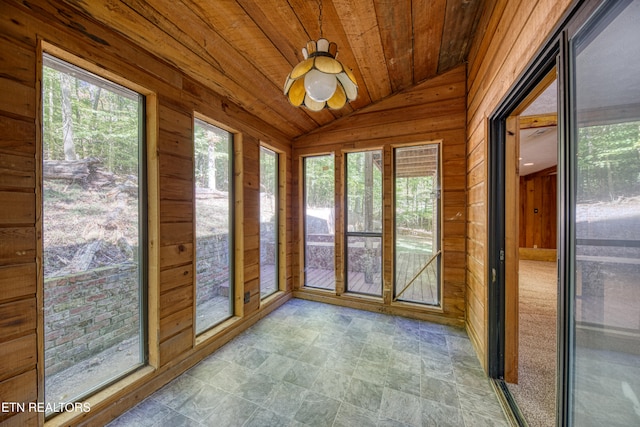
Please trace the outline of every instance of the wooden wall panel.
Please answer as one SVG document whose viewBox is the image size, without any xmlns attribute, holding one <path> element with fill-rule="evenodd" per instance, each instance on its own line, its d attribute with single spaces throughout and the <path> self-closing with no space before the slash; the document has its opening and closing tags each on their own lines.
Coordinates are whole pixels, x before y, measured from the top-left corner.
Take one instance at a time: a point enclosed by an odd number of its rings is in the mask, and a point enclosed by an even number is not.
<svg viewBox="0 0 640 427">
<path fill-rule="evenodd" d="M 36 145 L 37 87 L 35 79 L 36 52 L 33 47 L 15 41 L 11 34 L 0 37 L 0 106 L 0 401 L 26 403 L 36 401 L 39 393 L 36 368 L 38 349 L 36 335 L 38 313 L 36 300 L 37 254 L 36 163 L 34 158 Z M 32 425 L 38 422 L 37 414 L 17 413 L 1 413 L 0 423 Z M 1 17 L 0 27 L 9 28 L 6 18 Z"/>
<path fill-rule="evenodd" d="M 10 188 L 16 190 L 21 188 L 27 190 L 35 188 L 35 161 L 33 156 L 25 157 L 31 154 L 27 149 L 24 153 L 19 150 L 13 150 L 23 142 L 14 140 L 17 146 L 6 144 L 2 144 L 7 147 L 9 151 L 20 152 L 19 156 L 3 152 L 0 162 L 0 188 Z M 13 120 L 7 120 L 10 126 L 14 125 L 18 127 L 20 122 Z M 13 132 L 7 129 L 7 134 L 11 135 Z M 0 144 L 0 151 L 2 147 Z"/>
<path fill-rule="evenodd" d="M 35 176 L 34 166 L 32 165 L 22 170 L 10 159 L 14 159 L 13 153 L 22 155 L 29 154 L 33 155 L 35 152 L 35 137 L 36 131 L 34 121 L 25 121 L 3 115 L 0 115 L 0 135 L 3 135 L 0 139 L 0 149 L 3 155 L 0 158 L 0 168 L 4 174 L 6 172 L 29 172 Z M 33 156 L 18 159 L 24 162 L 34 162 Z"/>
<path fill-rule="evenodd" d="M 470 48 L 467 82 L 468 89 L 467 104 L 467 179 L 468 195 L 467 208 L 469 219 L 467 226 L 467 328 L 483 365 L 486 369 L 487 359 L 486 347 L 488 336 L 487 290 L 488 286 L 487 254 L 486 250 L 488 199 L 486 183 L 486 173 L 488 154 L 488 137 L 487 120 L 548 36 L 570 4 L 572 0 L 539 0 L 535 1 L 507 0 L 505 1 L 489 1 L 479 21 L 479 26 Z M 485 248 L 480 253 L 477 248 Z"/>
<path fill-rule="evenodd" d="M 0 366 L 0 378 L 7 379 L 22 373 L 30 369 L 34 369 L 37 361 L 37 351 L 35 330 L 30 333 L 17 338 L 10 339 L 3 341 L 0 347 L 0 358 L 3 362 Z"/>
<path fill-rule="evenodd" d="M 6 78 L 0 78 L 0 86 L 3 90 L 3 95 L 0 99 L 0 110 L 14 115 L 32 119 L 35 119 L 35 104 L 36 94 L 34 86 L 28 86 L 14 80 Z"/>
<path fill-rule="evenodd" d="M 35 262 L 27 264 L 17 264 L 9 266 L 0 267 L 0 294 L 7 300 L 12 300 L 20 297 L 24 297 L 30 295 L 35 295 L 36 291 L 36 281 L 32 279 L 36 274 L 37 268 Z"/>
<path fill-rule="evenodd" d="M 168 363 L 178 355 L 189 351 L 194 347 L 195 339 L 193 335 L 195 282 L 193 272 L 195 249 L 193 238 L 194 218 L 193 147 L 193 112 L 180 108 L 182 101 L 160 96 L 158 108 L 158 155 L 160 238 L 160 259 L 158 319 L 159 329 L 158 337 L 160 366 Z M 161 232 L 170 231 L 166 239 Z"/>
<path fill-rule="evenodd" d="M 43 297 L 39 182 L 41 178 L 39 131 L 39 64 L 42 45 L 50 53 L 71 58 L 79 66 L 112 79 L 124 78 L 147 96 L 147 114 L 154 117 L 148 121 L 150 175 L 150 232 L 153 258 L 148 265 L 152 268 L 149 299 L 150 324 L 158 329 L 150 331 L 150 360 L 154 367 L 143 381 L 126 381 L 112 398 L 103 393 L 92 397 L 92 411 L 81 419 L 72 414 L 57 416 L 54 423 L 74 425 L 100 418 L 99 424 L 123 410 L 137 402 L 202 358 L 250 324 L 260 315 L 235 323 L 231 332 L 213 336 L 199 346 L 195 343 L 193 311 L 194 300 L 193 159 L 193 116 L 196 111 L 238 132 L 247 141 L 246 170 L 251 172 L 244 181 L 245 214 L 248 221 L 247 250 L 254 260 L 259 227 L 256 212 L 259 200 L 257 148 L 261 140 L 279 148 L 291 164 L 291 141 L 279 130 L 235 105 L 228 99 L 211 91 L 113 30 L 95 22 L 58 0 L 37 2 L 3 1 L 0 16 L 0 231 L 0 394 L 3 400 L 42 400 L 44 379 L 43 352 L 44 333 L 38 313 Z M 40 425 L 45 422 L 42 413 L 3 414 L 2 425 Z M 256 261 L 246 266 L 250 279 L 247 288 L 253 293 L 251 310 L 259 310 L 258 265 Z M 287 200 L 291 200 L 290 193 L 291 173 L 286 170 Z M 292 242 L 292 227 L 287 223 L 287 242 Z M 289 283 L 293 272 L 288 268 L 286 276 Z"/>
<path fill-rule="evenodd" d="M 36 330 L 36 318 L 33 314 L 36 310 L 36 303 L 35 296 L 27 299 L 21 299 L 16 301 L 0 304 L 0 339 L 7 337 L 20 336 Z"/>
<path fill-rule="evenodd" d="M 190 325 L 188 328 L 160 342 L 160 359 L 164 365 L 171 362 L 193 347 L 194 336 L 193 329 Z M 163 324 L 161 320 L 161 325 Z"/>
<path fill-rule="evenodd" d="M 249 301 L 244 303 L 244 315 L 250 314 L 258 309 L 260 305 L 260 225 L 259 221 L 260 215 L 260 147 L 258 139 L 245 137 L 242 144 L 243 170 L 243 239 L 244 243 L 243 247 L 244 293 L 249 292 Z"/>
<path fill-rule="evenodd" d="M 323 301 L 340 304 L 341 299 L 351 299 L 343 304 L 355 304 L 361 307 L 418 317 L 462 325 L 465 318 L 465 269 L 466 177 L 465 120 L 465 67 L 461 66 L 376 104 L 334 122 L 294 142 L 294 165 L 300 166 L 301 156 L 335 152 L 337 160 L 342 149 L 360 149 L 384 147 L 390 158 L 390 147 L 394 144 L 442 141 L 443 265 L 443 290 L 442 311 L 434 313 L 434 309 L 409 307 L 400 303 L 391 303 L 391 298 L 365 304 L 360 301 L 353 302 L 355 297 L 320 294 Z M 390 294 L 393 278 L 389 270 L 392 261 L 388 257 L 384 260 L 385 274 L 385 290 Z M 300 259 L 302 237 L 297 226 L 294 250 L 294 259 Z M 385 224 L 386 244 L 386 253 L 391 253 L 390 248 L 392 229 L 390 224 Z M 320 298 L 317 292 L 301 289 L 296 295 Z M 302 183 L 298 170 L 296 183 Z M 302 194 L 300 187 L 296 186 L 298 197 Z M 301 284 L 296 282 L 293 287 L 300 290 Z M 385 188 L 389 194 L 391 186 L 388 182 Z M 342 232 L 338 226 L 336 233 Z M 335 249 L 340 252 L 340 244 Z"/>
<path fill-rule="evenodd" d="M 33 208 L 35 204 L 35 193 L 26 193 L 11 191 L 0 191 L 0 223 L 5 224 L 10 224 L 14 225 L 19 224 L 35 224 L 35 213 Z M 18 183 L 13 182 L 14 186 L 21 188 L 22 186 Z"/>
<path fill-rule="evenodd" d="M 24 373 L 0 382 L 0 402 L 14 402 L 20 404 L 27 404 L 33 402 L 37 399 L 37 374 L 35 368 Z M 4 411 L 0 413 L 0 423 L 9 418 L 21 415 L 19 411 Z M 28 424 L 19 424 L 23 426 Z M 24 413 L 28 415 L 29 412 Z"/>
<path fill-rule="evenodd" d="M 556 167 L 552 167 L 548 170 L 525 176 L 520 178 L 520 218 L 519 247 L 526 248 L 557 249 L 557 176 L 555 175 Z"/>
<path fill-rule="evenodd" d="M 160 132 L 158 149 L 162 152 L 185 158 L 188 162 L 193 154 L 193 120 L 192 115 L 184 111 L 177 111 L 161 100 L 158 111 Z M 189 168 L 184 168 L 184 172 L 188 172 Z M 166 160 L 171 160 L 169 156 Z M 188 177 L 183 179 L 190 179 Z"/>
<path fill-rule="evenodd" d="M 193 264 L 187 264 L 185 265 L 167 269 L 163 271 L 162 277 L 160 283 L 160 292 L 164 292 L 179 286 L 187 285 L 193 281 Z"/>
<path fill-rule="evenodd" d="M 7 76 L 11 76 L 11 80 L 28 85 L 32 83 L 33 76 L 32 73 L 36 65 L 36 59 L 35 52 L 18 45 L 14 44 L 10 41 L 4 38 L 0 38 L 0 75 Z"/>
</svg>

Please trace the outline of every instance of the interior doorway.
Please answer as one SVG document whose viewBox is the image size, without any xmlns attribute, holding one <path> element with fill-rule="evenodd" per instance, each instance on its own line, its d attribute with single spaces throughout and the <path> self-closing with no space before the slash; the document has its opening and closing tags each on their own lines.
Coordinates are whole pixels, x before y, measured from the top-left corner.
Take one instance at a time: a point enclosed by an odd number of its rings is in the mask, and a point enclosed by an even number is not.
<svg viewBox="0 0 640 427">
<path fill-rule="evenodd" d="M 558 387 L 563 366 L 558 362 L 563 354 L 563 289 L 558 273 L 559 245 L 562 241 L 561 200 L 563 162 L 557 158 L 563 152 L 562 137 L 563 110 L 559 97 L 563 90 L 558 73 L 558 50 L 551 50 L 544 55 L 490 120 L 491 144 L 489 152 L 489 279 L 491 283 L 489 290 L 489 375 L 493 378 L 517 425 L 552 426 L 557 423 L 557 399 L 565 394 Z"/>
<path fill-rule="evenodd" d="M 558 225 L 557 216 L 558 125 L 556 72 L 554 67 L 531 91 L 507 119 L 505 155 L 505 292 L 505 368 L 504 377 L 507 387 L 517 406 L 521 417 L 532 427 L 551 426 L 555 424 L 557 340 L 557 297 L 558 293 L 557 256 Z"/>
</svg>

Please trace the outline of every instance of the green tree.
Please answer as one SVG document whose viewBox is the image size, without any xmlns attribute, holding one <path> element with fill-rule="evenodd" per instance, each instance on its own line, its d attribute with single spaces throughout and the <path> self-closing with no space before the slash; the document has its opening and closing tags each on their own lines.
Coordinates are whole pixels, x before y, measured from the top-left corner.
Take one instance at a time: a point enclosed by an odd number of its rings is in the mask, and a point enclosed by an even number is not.
<svg viewBox="0 0 640 427">
<path fill-rule="evenodd" d="M 640 162 L 640 122 L 631 122 L 583 127 L 578 129 L 578 150 L 577 154 L 578 170 L 578 198 L 584 201 L 595 201 L 612 200 L 622 196 L 630 196 L 639 194 Z"/>
<path fill-rule="evenodd" d="M 104 168 L 113 173 L 137 175 L 138 161 L 139 120 L 140 114 L 141 97 L 133 92 L 92 75 L 51 58 L 45 57 L 43 73 L 43 155 L 45 160 L 74 160 L 78 158 L 96 157 L 101 160 Z"/>
</svg>

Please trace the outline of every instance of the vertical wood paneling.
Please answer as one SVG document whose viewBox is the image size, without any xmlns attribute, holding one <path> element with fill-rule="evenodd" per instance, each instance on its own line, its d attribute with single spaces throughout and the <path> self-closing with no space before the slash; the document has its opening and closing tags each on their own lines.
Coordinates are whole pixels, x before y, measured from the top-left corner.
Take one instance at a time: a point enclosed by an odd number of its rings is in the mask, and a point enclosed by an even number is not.
<svg viewBox="0 0 640 427">
<path fill-rule="evenodd" d="M 488 274 L 486 261 L 488 197 L 486 187 L 488 150 L 488 138 L 487 119 L 493 112 L 560 18 L 570 4 L 570 0 L 545 0 L 531 1 L 509 0 L 494 2 L 490 1 L 479 20 L 481 30 L 477 32 L 471 44 L 468 70 L 467 125 L 467 185 L 468 189 L 467 210 L 469 217 L 467 228 L 467 328 L 484 368 L 487 362 L 488 317 L 487 306 Z M 472 252 L 471 248 L 483 248 L 483 250 Z"/>
<path fill-rule="evenodd" d="M 437 74 L 439 54 L 443 35 L 442 30 L 444 25 L 447 0 L 414 0 L 412 3 L 412 13 L 414 29 L 414 58 L 413 62 L 414 68 L 414 83 L 420 82 Z"/>
<path fill-rule="evenodd" d="M 463 2 L 455 1 L 447 1 L 444 23 L 442 31 L 443 33 L 439 57 L 438 72 L 442 73 L 458 65 L 464 58 L 468 51 L 467 45 L 470 38 L 474 33 L 478 22 L 478 16 L 482 11 L 481 7 L 483 4 L 483 0 L 468 0 Z"/>
<path fill-rule="evenodd" d="M 413 81 L 411 70 L 413 70 L 413 55 L 412 2 L 408 0 L 389 2 L 385 0 L 374 0 L 375 9 L 379 26 L 382 43 L 390 81 L 392 92 L 396 92 L 411 85 Z"/>
<path fill-rule="evenodd" d="M 557 189 L 557 178 L 555 174 L 556 166 L 552 169 L 529 175 L 520 178 L 520 222 L 519 247 L 526 248 L 533 248 L 556 249 L 557 243 L 557 199 L 556 195 Z"/>
<path fill-rule="evenodd" d="M 364 78 L 362 83 L 367 82 L 366 87 L 372 99 L 382 99 L 391 93 L 391 83 L 387 69 L 373 0 L 364 0 L 356 2 L 345 0 L 333 0 L 334 5 L 340 12 L 340 16 L 345 32 L 351 43 L 354 55 Z"/>
</svg>

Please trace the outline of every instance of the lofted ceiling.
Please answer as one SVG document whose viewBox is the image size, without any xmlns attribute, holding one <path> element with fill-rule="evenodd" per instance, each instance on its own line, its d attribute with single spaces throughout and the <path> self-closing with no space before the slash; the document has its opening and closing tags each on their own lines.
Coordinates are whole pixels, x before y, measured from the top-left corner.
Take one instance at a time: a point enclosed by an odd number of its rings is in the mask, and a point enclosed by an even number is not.
<svg viewBox="0 0 640 427">
<path fill-rule="evenodd" d="M 110 27 L 180 69 L 188 75 L 294 139 L 355 111 L 457 66 L 465 61 L 485 0 L 321 0 L 226 0 L 111 0 L 107 1 L 81 0 L 65 0 L 66 3 Z M 281 90 L 286 76 L 302 58 L 301 48 L 310 40 L 320 38 L 320 8 L 322 12 L 322 36 L 338 44 L 338 59 L 353 70 L 359 86 L 358 98 L 340 110 L 325 110 L 316 113 L 291 106 Z"/>
</svg>

